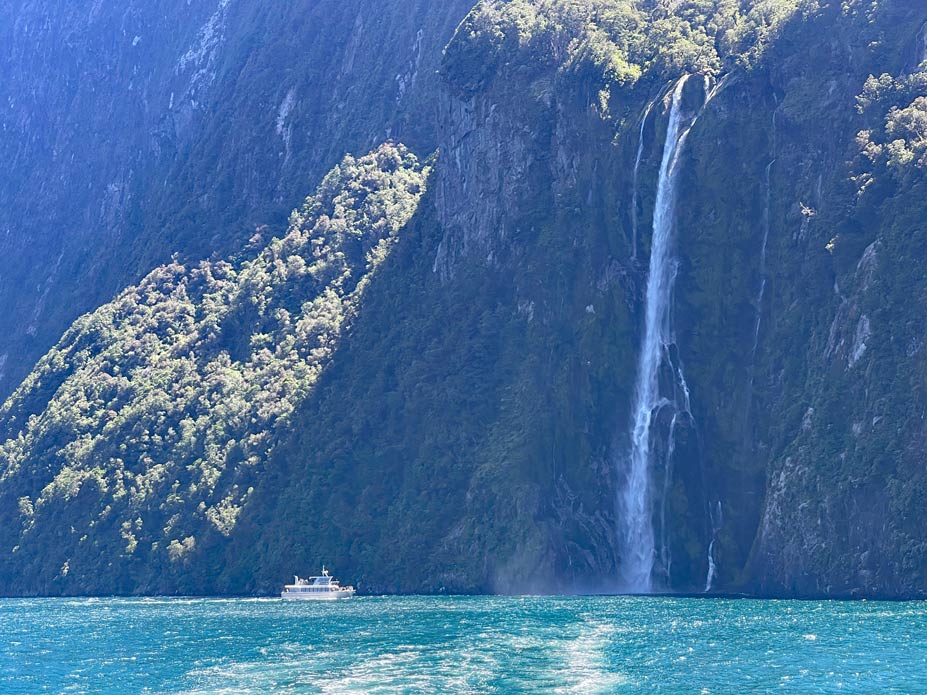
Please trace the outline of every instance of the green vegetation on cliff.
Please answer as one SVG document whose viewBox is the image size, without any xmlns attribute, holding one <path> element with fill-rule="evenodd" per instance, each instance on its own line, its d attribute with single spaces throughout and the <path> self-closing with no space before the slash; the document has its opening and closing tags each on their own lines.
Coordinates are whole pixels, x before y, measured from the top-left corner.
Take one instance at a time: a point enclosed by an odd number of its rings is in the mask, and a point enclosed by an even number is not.
<svg viewBox="0 0 927 695">
<path fill-rule="evenodd" d="M 51 591 L 56 581 L 73 590 L 90 589 L 91 568 L 109 573 L 109 587 L 127 586 L 126 567 L 183 565 L 205 531 L 229 536 L 292 411 L 310 392 L 358 310 L 360 298 L 417 206 L 430 170 L 401 146 L 385 145 L 363 158 L 346 157 L 323 181 L 318 192 L 291 216 L 288 233 L 270 240 L 252 239 L 253 259 L 185 264 L 175 262 L 152 271 L 139 285 L 126 290 L 112 302 L 77 320 L 0 410 L 4 440 L 0 447 L 0 490 L 3 525 L 0 567 L 12 561 L 29 563 L 42 574 L 37 591 Z M 69 571 L 78 577 L 69 585 Z"/>
<path fill-rule="evenodd" d="M 176 255 L 186 263 L 235 255 L 261 225 L 282 229 L 289 213 L 347 153 L 367 153 L 389 137 L 422 154 L 436 148 L 436 111 L 433 104 L 442 49 L 474 0 L 267 0 L 260 3 L 226 0 L 155 3 L 145 0 L 120 2 L 18 0 L 0 3 L 0 175 L 0 375 L 0 400 L 7 398 L 77 317 L 95 309 Z"/>
<path fill-rule="evenodd" d="M 791 391 L 798 396 L 780 418 L 783 442 L 769 468 L 770 485 L 764 532 L 757 546 L 765 583 L 796 593 L 922 595 L 927 581 L 927 551 L 923 492 L 927 487 L 923 455 L 924 417 L 927 412 L 924 305 L 923 259 L 927 253 L 924 218 L 927 195 L 924 154 L 927 117 L 927 65 L 908 60 L 909 70 L 867 77 L 856 100 L 857 119 L 846 122 L 862 128 L 848 147 L 849 158 L 807 226 L 830 273 L 814 294 L 818 301 L 804 313 L 808 336 L 805 376 Z M 914 35 L 918 24 L 908 24 L 905 29 Z"/>
<path fill-rule="evenodd" d="M 694 125 L 680 151 L 674 246 L 678 259 L 669 359 L 684 365 L 692 413 L 661 425 L 675 430 L 674 448 L 652 477 L 669 589 L 703 591 L 711 547 L 718 589 L 795 593 L 912 595 L 927 577 L 922 505 L 925 398 L 924 172 L 927 161 L 927 10 L 897 0 L 828 2 L 805 0 L 486 0 L 470 11 L 442 56 L 420 52 L 446 23 L 430 13 L 421 34 L 392 22 L 401 4 L 330 9 L 327 42 L 312 46 L 319 73 L 279 76 L 278 68 L 301 49 L 302 15 L 236 14 L 237 39 L 216 73 L 215 111 L 198 112 L 205 130 L 166 171 L 179 173 L 160 194 L 135 199 L 138 239 L 113 238 L 112 248 L 131 247 L 133 263 L 181 252 L 97 310 L 78 319 L 0 409 L 0 592 L 264 592 L 321 561 L 371 591 L 610 591 L 622 559 L 616 549 L 616 493 L 624 474 L 652 217 L 668 115 L 667 91 L 687 72 L 682 117 Z M 388 144 L 337 165 L 279 236 L 254 224 L 273 221 L 292 187 L 339 158 L 346 141 L 373 147 L 394 125 L 440 155 L 424 165 L 401 146 Z M 402 39 L 404 48 L 381 63 L 372 35 Z M 364 111 L 374 62 L 390 86 Z M 246 28 L 280 26 L 254 37 L 277 48 L 252 56 Z M 234 145 L 254 122 L 269 136 Z M 330 103 L 314 98 L 337 72 Z"/>
<path fill-rule="evenodd" d="M 594 69 L 606 85 L 616 88 L 631 87 L 643 74 L 670 75 L 693 72 L 715 75 L 734 67 L 753 65 L 784 24 L 797 14 L 803 18 L 820 8 L 817 0 L 686 0 L 678 2 L 661 2 L 653 0 L 493 0 L 480 3 L 466 19 L 445 52 L 444 70 L 453 84 L 463 91 L 473 92 L 486 86 L 486 82 L 500 65 L 515 65 L 527 72 L 539 73 L 554 68 L 569 71 L 581 76 Z"/>
</svg>

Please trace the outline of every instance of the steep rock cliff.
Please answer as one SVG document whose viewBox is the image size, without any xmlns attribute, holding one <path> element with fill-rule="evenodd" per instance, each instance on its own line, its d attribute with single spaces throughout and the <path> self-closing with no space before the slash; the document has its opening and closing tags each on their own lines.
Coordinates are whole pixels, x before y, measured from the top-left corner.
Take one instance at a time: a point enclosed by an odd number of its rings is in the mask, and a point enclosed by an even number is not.
<svg viewBox="0 0 927 695">
<path fill-rule="evenodd" d="M 203 591 L 202 569 L 220 541 L 235 533 L 241 509 L 250 502 L 280 432 L 285 430 L 294 410 L 312 390 L 360 308 L 362 297 L 417 207 L 430 170 L 404 148 L 385 145 L 363 159 L 346 158 L 292 216 L 287 234 L 266 241 L 253 239 L 253 256 L 186 266 L 175 261 L 152 271 L 141 283 L 75 323 L 4 405 L 0 418 L 4 421 L 0 544 L 10 547 L 0 557 L 0 576 L 17 592 L 62 593 L 81 591 Z"/>
<path fill-rule="evenodd" d="M 745 2 L 735 11 L 723 3 L 513 2 L 477 5 L 454 35 L 426 88 L 408 59 L 381 117 L 357 109 L 355 60 L 372 59 L 356 42 L 380 35 L 348 10 L 329 9 L 348 94 L 315 122 L 338 137 L 310 148 L 289 125 L 318 88 L 265 79 L 259 53 L 242 50 L 255 81 L 217 76 L 217 118 L 198 116 L 213 135 L 192 140 L 183 164 L 169 164 L 195 195 L 187 228 L 165 218 L 166 238 L 133 258 L 140 264 L 172 248 L 204 255 L 216 247 L 191 231 L 231 220 L 215 244 L 240 249 L 257 221 L 273 222 L 293 176 L 331 162 L 346 142 L 365 149 L 391 133 L 437 153 L 426 191 L 366 286 L 355 315 L 311 375 L 293 372 L 299 395 L 248 468 L 231 459 L 229 486 L 242 474 L 230 527 L 226 486 L 199 512 L 182 507 L 193 500 L 180 457 L 144 442 L 174 467 L 152 499 L 151 562 L 124 563 L 126 536 L 104 531 L 112 509 L 90 497 L 39 507 L 38 500 L 112 465 L 118 443 L 106 423 L 65 416 L 59 438 L 45 438 L 41 424 L 60 414 L 74 385 L 67 361 L 48 355 L 3 410 L 7 475 L 0 488 L 10 547 L 2 577 L 4 591 L 21 591 L 49 573 L 36 560 L 58 532 L 65 541 L 43 591 L 272 591 L 286 575 L 323 558 L 369 591 L 618 591 L 628 559 L 620 538 L 632 440 L 655 226 L 669 222 L 669 308 L 655 388 L 686 407 L 654 408 L 646 505 L 653 537 L 652 589 L 787 595 L 921 595 L 926 564 L 922 515 L 924 417 L 922 293 L 925 78 L 925 10 L 897 0 L 877 3 Z M 234 311 L 222 345 L 233 363 L 287 335 L 275 331 L 279 316 Z M 220 124 L 263 121 L 280 169 L 264 164 L 266 139 L 225 149 Z M 58 354 L 105 353 L 115 346 L 84 318 L 67 333 Z M 233 433 L 205 413 L 204 425 L 220 450 L 236 454 L 260 428 L 246 421 Z M 258 84 L 274 93 L 265 121 L 241 109 L 238 93 Z M 658 223 L 655 207 L 669 171 L 676 189 L 669 216 Z M 109 561 L 121 566 L 118 585 L 94 578 Z M 304 286 L 283 282 L 294 305 L 311 298 Z M 213 17 L 234 17 L 232 2 L 201 18 L 207 30 Z M 135 376 L 125 386 L 141 394 L 158 391 Z M 175 272 L 162 287 L 166 297 L 183 285 Z M 69 470 L 56 453 L 85 455 Z M 270 280 L 256 280 L 247 290 L 259 297 Z M 679 140 L 666 140 L 675 111 Z M 38 440 L 45 456 L 21 454 Z M 424 32 L 422 44 L 438 45 L 438 33 Z M 205 172 L 221 161 L 222 181 Z"/>
<path fill-rule="evenodd" d="M 348 152 L 365 153 L 389 137 L 399 138 L 420 151 L 434 148 L 434 117 L 430 99 L 441 49 L 473 2 L 335 2 L 331 0 L 252 4 L 229 0 L 105 3 L 94 0 L 50 3 L 16 0 L 0 5 L 0 259 L 0 336 L 0 395 L 6 397 L 79 314 L 97 307 L 176 253 L 193 260 L 234 252 L 263 224 L 282 226 L 291 208 Z"/>
</svg>

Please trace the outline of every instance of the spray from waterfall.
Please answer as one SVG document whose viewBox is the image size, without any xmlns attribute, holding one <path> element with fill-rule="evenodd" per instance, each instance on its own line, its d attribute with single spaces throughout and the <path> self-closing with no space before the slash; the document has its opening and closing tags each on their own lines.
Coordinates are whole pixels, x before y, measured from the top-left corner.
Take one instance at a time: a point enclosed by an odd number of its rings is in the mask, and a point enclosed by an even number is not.
<svg viewBox="0 0 927 695">
<path fill-rule="evenodd" d="M 684 129 L 682 99 L 688 76 L 683 76 L 673 89 L 665 141 L 659 172 L 651 244 L 651 251 L 645 298 L 645 319 L 632 410 L 630 459 L 625 484 L 619 495 L 622 515 L 619 539 L 624 587 L 631 592 L 646 593 L 653 590 L 653 573 L 657 552 L 653 522 L 653 500 L 651 482 L 655 444 L 655 420 L 664 407 L 673 408 L 673 424 L 663 450 L 672 453 L 676 413 L 688 409 L 689 394 L 679 362 L 670 354 L 674 341 L 671 322 L 672 294 L 678 268 L 672 246 L 680 153 L 695 119 Z M 663 366 L 668 366 L 674 374 L 672 399 L 660 393 L 659 374 Z M 665 535 L 661 528 L 661 547 L 666 550 Z"/>
</svg>

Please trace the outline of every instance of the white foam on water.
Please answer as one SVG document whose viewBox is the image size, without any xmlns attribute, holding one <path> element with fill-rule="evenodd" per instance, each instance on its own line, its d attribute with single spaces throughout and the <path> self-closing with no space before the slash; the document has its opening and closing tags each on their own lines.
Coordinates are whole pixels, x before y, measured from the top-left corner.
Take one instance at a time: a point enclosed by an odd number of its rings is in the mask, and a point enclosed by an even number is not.
<svg viewBox="0 0 927 695">
<path fill-rule="evenodd" d="M 563 655 L 557 680 L 563 681 L 554 688 L 555 693 L 594 695 L 614 692 L 615 688 L 629 684 L 631 680 L 627 674 L 615 670 L 609 666 L 607 650 L 618 631 L 613 623 L 595 622 L 582 625 L 580 634 L 574 637 L 562 640 L 560 647 Z"/>
</svg>

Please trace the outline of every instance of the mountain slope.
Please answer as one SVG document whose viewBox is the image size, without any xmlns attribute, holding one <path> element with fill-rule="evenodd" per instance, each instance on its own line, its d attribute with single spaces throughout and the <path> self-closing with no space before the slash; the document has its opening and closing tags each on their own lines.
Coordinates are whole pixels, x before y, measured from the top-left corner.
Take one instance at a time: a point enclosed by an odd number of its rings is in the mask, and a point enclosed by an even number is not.
<svg viewBox="0 0 927 695">
<path fill-rule="evenodd" d="M 322 66 L 307 94 L 336 73 L 346 93 L 297 149 L 290 109 L 311 108 L 243 52 L 252 81 L 218 70 L 213 88 L 230 98 L 200 119 L 212 136 L 191 140 L 176 185 L 138 199 L 167 210 L 162 233 L 112 243 L 141 265 L 174 248 L 194 256 L 225 247 L 228 260 L 189 263 L 184 256 L 156 270 L 113 302 L 76 322 L 0 411 L 0 590 L 7 592 L 272 592 L 284 577 L 325 560 L 365 591 L 615 591 L 637 589 L 627 581 L 631 553 L 647 575 L 647 589 L 760 595 L 921 597 L 927 558 L 922 500 L 924 143 L 927 142 L 927 10 L 901 1 L 831 3 L 773 0 L 666 3 L 622 0 L 489 2 L 475 6 L 456 31 L 427 83 L 403 80 L 399 101 L 364 111 L 365 74 Z M 388 138 L 387 121 L 420 149 L 438 151 L 426 166 L 391 143 L 336 168 L 279 240 L 279 194 L 351 141 L 367 149 Z M 355 38 L 385 36 L 351 10 L 325 6 L 339 57 L 352 54 Z M 259 139 L 228 151 L 226 142 L 263 123 L 284 163 L 274 170 Z M 651 403 L 642 394 L 643 346 L 656 335 Z M 242 89 L 274 90 L 268 113 L 244 110 Z M 642 492 L 631 483 L 633 452 L 647 463 Z M 651 280 L 657 269 L 665 284 L 657 302 Z M 356 61 L 379 59 L 357 44 Z M 631 498 L 642 503 L 632 530 Z"/>
<path fill-rule="evenodd" d="M 259 3 L 213 0 L 101 3 L 94 0 L 51 2 L 12 0 L 0 4 L 0 195 L 0 346 L 0 396 L 7 397 L 76 317 L 104 303 L 176 253 L 191 261 L 234 254 L 261 225 L 284 226 L 287 214 L 347 152 L 365 153 L 389 137 L 401 139 L 421 154 L 433 151 L 435 115 L 428 95 L 434 88 L 442 48 L 473 1 L 380 0 L 344 3 L 327 0 Z"/>
<path fill-rule="evenodd" d="M 214 535 L 229 536 L 265 465 L 267 456 L 296 406 L 309 394 L 359 307 L 361 297 L 419 203 L 428 173 L 405 148 L 385 145 L 366 158 L 346 158 L 291 218 L 289 233 L 266 244 L 255 238 L 256 255 L 249 260 L 203 262 L 191 267 L 175 262 L 152 271 L 141 283 L 75 323 L 3 407 L 0 417 L 5 424 L 2 473 L 3 547 L 0 573 L 17 591 L 58 592 L 97 590 L 124 591 L 140 582 L 150 590 L 196 589 L 202 579 L 187 569 L 195 552 Z"/>
</svg>

